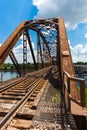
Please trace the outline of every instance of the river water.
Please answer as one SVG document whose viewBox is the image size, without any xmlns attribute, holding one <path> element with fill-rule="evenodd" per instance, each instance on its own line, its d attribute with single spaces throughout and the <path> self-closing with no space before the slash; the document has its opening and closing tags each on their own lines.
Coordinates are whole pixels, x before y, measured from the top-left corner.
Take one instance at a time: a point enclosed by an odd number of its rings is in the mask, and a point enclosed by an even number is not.
<svg viewBox="0 0 87 130">
<path fill-rule="evenodd" d="M 76 76 L 79 78 L 85 79 L 85 86 L 87 86 L 87 75 L 80 75 L 80 74 Z"/>
<path fill-rule="evenodd" d="M 17 77 L 17 73 L 15 72 L 3 72 L 1 73 L 0 71 L 0 81 L 4 81 Z"/>
<path fill-rule="evenodd" d="M 4 81 L 17 77 L 17 73 L 15 72 L 3 72 L 1 73 L 0 71 L 0 81 Z M 77 77 L 84 79 L 85 79 L 85 83 L 87 87 L 87 76 L 81 75 L 77 75 Z"/>
</svg>

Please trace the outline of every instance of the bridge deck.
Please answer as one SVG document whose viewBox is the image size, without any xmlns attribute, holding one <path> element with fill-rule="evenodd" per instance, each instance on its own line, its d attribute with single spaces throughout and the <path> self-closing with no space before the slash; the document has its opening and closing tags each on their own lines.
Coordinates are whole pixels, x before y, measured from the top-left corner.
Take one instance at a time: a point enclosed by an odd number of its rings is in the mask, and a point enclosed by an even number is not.
<svg viewBox="0 0 87 130">
<path fill-rule="evenodd" d="M 59 130 L 61 129 L 62 130 L 62 129 L 66 130 L 70 129 L 70 130 L 74 129 L 72 130 L 76 130 L 76 127 L 73 116 L 70 111 L 69 113 L 66 108 L 66 106 L 64 102 L 64 99 L 62 99 L 59 91 L 61 90 L 57 89 L 56 92 L 56 96 L 54 96 L 53 91 L 55 91 L 55 87 L 54 89 L 51 83 L 50 85 L 50 82 L 49 82 L 47 87 L 45 91 L 42 96 L 37 108 L 36 114 L 34 115 L 33 122 L 34 124 L 41 128 L 46 128 L 44 129 L 50 128 L 48 129 L 53 128 L 53 129 L 55 128 Z"/>
<path fill-rule="evenodd" d="M 38 128 L 50 129 L 54 129 L 55 128 L 59 130 L 59 129 L 63 130 L 62 129 L 66 130 L 71 129 L 76 130 L 76 127 L 74 119 L 72 113 L 68 111 L 65 104 L 64 99 L 61 95 L 60 86 L 60 82 L 58 80 L 58 71 L 53 69 L 50 73 L 49 76 L 47 86 L 44 90 L 44 92 L 41 97 L 40 101 L 37 107 L 37 110 L 33 118 L 33 124 L 34 122 L 35 126 L 38 126 Z"/>
<path fill-rule="evenodd" d="M 58 80 L 58 72 L 57 68 L 53 68 L 49 73 L 48 79 L 46 82 L 44 87 L 42 87 L 42 88 L 34 102 L 33 101 L 37 92 L 32 95 L 33 96 L 29 98 L 27 103 L 18 113 L 16 116 L 8 126 L 8 128 L 9 130 L 15 128 L 18 130 L 25 129 L 30 129 L 32 130 L 38 127 L 39 128 L 45 129 L 47 128 L 52 129 L 57 128 L 58 130 L 61 129 L 66 129 L 64 130 L 72 129 L 76 130 L 76 127 L 74 119 L 72 113 L 67 111 L 66 105 L 65 105 L 63 97 L 61 97 L 60 88 L 60 83 Z M 20 94 L 19 91 L 21 92 L 21 96 L 23 96 L 24 92 L 21 91 L 24 91 L 24 87 L 21 88 L 20 85 L 17 90 L 9 89 L 9 91 L 4 94 L 4 92 L 1 96 L 0 103 L 2 104 L 0 108 L 0 114 L 1 118 L 9 111 L 8 108 L 9 108 L 11 104 L 12 106 L 11 101 L 15 101 L 14 99 L 16 99 L 16 101 L 15 103 L 21 100 L 19 99 L 17 99 Z M 26 82 L 21 81 L 20 77 L 19 79 L 19 80 L 22 86 Z M 5 83 L 1 83 L 2 88 L 4 84 L 4 87 L 7 83 L 8 82 L 3 82 Z M 9 80 L 8 84 L 9 84 L 10 87 L 11 85 L 12 80 Z M 7 101 L 7 96 L 9 96 L 10 93 L 11 97 L 8 97 L 9 101 L 8 99 Z M 29 103 L 30 100 L 31 102 L 32 100 L 33 105 Z M 29 109 L 29 104 L 32 106 Z M 35 74 L 36 78 L 39 76 Z M 18 96 L 15 95 L 18 94 Z M 8 105 L 8 106 L 5 105 L 9 104 Z M 6 107 L 5 109 L 3 108 Z M 15 105 L 14 103 L 13 105 Z M 26 78 L 27 80 L 27 77 Z M 15 80 L 14 81 L 15 83 Z"/>
</svg>

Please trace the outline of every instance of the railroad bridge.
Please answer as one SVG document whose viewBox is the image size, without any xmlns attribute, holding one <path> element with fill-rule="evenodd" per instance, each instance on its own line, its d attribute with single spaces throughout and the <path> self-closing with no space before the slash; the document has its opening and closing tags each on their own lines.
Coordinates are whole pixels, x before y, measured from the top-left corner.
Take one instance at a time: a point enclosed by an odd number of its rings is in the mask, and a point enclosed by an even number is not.
<svg viewBox="0 0 87 130">
<path fill-rule="evenodd" d="M 50 18 L 48 19 L 42 19 L 30 20 L 22 22 L 13 32 L 3 44 L 0 48 L 0 68 L 3 64 L 7 58 L 9 56 L 12 61 L 19 76 L 16 78 L 6 81 L 0 83 L 0 129 L 10 130 L 31 130 L 35 129 L 45 130 L 49 129 L 50 130 L 82 130 L 86 130 L 87 128 L 86 124 L 87 120 L 87 110 L 85 106 L 85 80 L 75 77 L 75 73 L 73 65 L 72 60 L 71 54 L 65 27 L 63 18 Z M 23 59 L 23 69 L 20 69 L 18 56 L 15 53 L 14 49 L 16 45 L 20 42 L 20 37 L 23 36 L 23 42 L 21 43 L 23 47 L 23 53 L 22 51 Z M 30 50 L 35 70 L 32 72 L 29 71 L 27 64 L 30 59 L 28 52 L 28 48 Z M 35 51 L 32 45 L 32 33 L 34 33 L 35 37 L 34 39 L 37 50 Z M 78 82 L 80 85 L 80 89 L 78 89 Z"/>
</svg>

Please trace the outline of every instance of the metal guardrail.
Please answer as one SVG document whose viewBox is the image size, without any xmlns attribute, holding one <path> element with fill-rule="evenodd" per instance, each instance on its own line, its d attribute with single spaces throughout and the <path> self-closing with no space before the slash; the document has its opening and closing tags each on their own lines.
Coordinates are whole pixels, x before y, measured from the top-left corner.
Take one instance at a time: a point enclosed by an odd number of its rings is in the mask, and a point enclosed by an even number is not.
<svg viewBox="0 0 87 130">
<path fill-rule="evenodd" d="M 71 110 L 71 100 L 76 103 L 83 107 L 85 107 L 85 80 L 83 79 L 70 76 L 66 71 L 63 71 L 63 93 L 65 96 L 65 90 L 67 93 L 68 98 L 68 102 L 67 106 L 68 104 L 68 109 Z M 70 84 L 73 80 L 75 83 L 79 83 L 80 85 L 80 94 L 79 97 L 80 95 L 80 100 L 77 100 L 72 97 L 71 91 Z M 66 100 L 66 99 L 65 98 L 65 100 Z"/>
</svg>

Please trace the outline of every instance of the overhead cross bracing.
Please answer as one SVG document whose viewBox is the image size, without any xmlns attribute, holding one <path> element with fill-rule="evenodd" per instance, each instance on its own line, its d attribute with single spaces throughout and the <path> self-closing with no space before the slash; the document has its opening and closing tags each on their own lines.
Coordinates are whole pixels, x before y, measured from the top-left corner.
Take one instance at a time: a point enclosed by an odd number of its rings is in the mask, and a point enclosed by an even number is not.
<svg viewBox="0 0 87 130">
<path fill-rule="evenodd" d="M 42 68 L 44 65 L 44 61 L 45 59 L 47 63 L 49 58 L 49 63 L 51 63 L 52 57 L 55 56 L 56 56 L 56 50 L 57 34 L 57 23 L 54 21 L 57 21 L 57 19 L 43 19 L 41 20 L 36 20 L 32 21 L 32 20 L 29 21 L 25 21 L 20 24 L 10 36 L 4 43 L 0 48 L 0 66 L 2 65 L 7 57 L 12 51 L 13 48 L 22 34 L 25 32 L 26 32 L 26 36 L 28 40 L 29 45 L 32 55 L 33 60 L 36 68 L 37 70 L 35 55 L 33 51 L 33 50 L 30 37 L 29 30 L 33 30 L 37 32 L 37 52 L 38 56 L 36 57 L 41 57 L 37 60 L 41 60 L 42 64 Z"/>
</svg>

